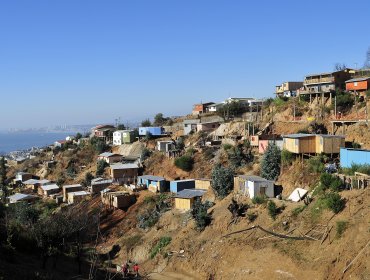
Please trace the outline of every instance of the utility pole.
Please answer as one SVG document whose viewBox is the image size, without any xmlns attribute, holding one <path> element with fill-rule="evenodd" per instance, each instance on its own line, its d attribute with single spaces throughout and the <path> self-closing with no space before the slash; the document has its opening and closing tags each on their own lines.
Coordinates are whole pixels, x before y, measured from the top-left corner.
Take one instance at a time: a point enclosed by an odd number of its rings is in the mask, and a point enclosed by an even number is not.
<svg viewBox="0 0 370 280">
<path fill-rule="evenodd" d="M 293 98 L 293 121 L 297 120 L 296 119 L 296 109 L 295 98 Z"/>
<path fill-rule="evenodd" d="M 337 119 L 337 97 L 335 94 L 334 103 L 334 118 Z"/>
</svg>

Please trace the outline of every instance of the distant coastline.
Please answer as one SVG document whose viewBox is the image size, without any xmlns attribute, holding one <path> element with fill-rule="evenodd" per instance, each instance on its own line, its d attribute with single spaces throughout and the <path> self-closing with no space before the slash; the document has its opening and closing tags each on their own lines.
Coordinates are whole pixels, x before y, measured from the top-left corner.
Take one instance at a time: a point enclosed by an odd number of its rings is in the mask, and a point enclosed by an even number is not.
<svg viewBox="0 0 370 280">
<path fill-rule="evenodd" d="M 34 147 L 42 147 L 47 146 L 52 144 L 56 141 L 65 139 L 68 135 L 74 135 L 78 132 L 37 132 L 31 131 L 29 132 L 0 132 L 0 154 L 7 154 L 11 152 L 18 151 L 28 150 Z"/>
</svg>

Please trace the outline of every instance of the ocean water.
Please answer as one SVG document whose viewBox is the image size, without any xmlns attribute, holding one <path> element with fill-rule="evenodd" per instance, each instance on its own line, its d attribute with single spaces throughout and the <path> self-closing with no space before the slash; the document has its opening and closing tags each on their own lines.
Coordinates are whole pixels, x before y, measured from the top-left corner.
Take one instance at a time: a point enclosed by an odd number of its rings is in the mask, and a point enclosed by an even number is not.
<svg viewBox="0 0 370 280">
<path fill-rule="evenodd" d="M 74 135 L 77 133 L 69 133 L 65 132 L 55 133 L 31 132 L 7 133 L 0 132 L 0 154 L 7 153 L 12 151 L 23 150 L 29 149 L 33 147 L 41 147 L 46 146 L 52 144 L 58 140 L 63 140 L 69 135 Z"/>
</svg>

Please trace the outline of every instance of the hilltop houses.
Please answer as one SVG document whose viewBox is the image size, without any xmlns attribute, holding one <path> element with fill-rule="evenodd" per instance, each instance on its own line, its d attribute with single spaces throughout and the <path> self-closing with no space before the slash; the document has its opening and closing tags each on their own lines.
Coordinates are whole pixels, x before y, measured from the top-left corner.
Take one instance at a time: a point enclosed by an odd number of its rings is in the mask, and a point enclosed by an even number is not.
<svg viewBox="0 0 370 280">
<path fill-rule="evenodd" d="M 113 133 L 113 145 L 119 145 L 133 143 L 136 139 L 134 130 L 118 130 L 114 132 Z"/>
<path fill-rule="evenodd" d="M 68 194 L 72 192 L 78 192 L 83 190 L 82 185 L 78 184 L 73 184 L 75 185 L 65 185 L 62 187 L 63 195 L 63 201 L 66 202 L 68 201 Z"/>
<path fill-rule="evenodd" d="M 317 101 L 321 100 L 322 103 L 326 97 L 331 100 L 333 92 L 334 94 L 337 89 L 345 90 L 345 81 L 351 79 L 351 75 L 353 74 L 353 70 L 348 68 L 341 70 L 332 72 L 322 73 L 307 75 L 304 80 L 303 84 L 303 88 L 299 90 L 299 95 L 308 95 L 310 99 L 311 104 L 313 98 L 317 98 Z"/>
<path fill-rule="evenodd" d="M 38 194 L 45 197 L 49 197 L 50 195 L 55 194 L 60 192 L 60 189 L 58 185 L 54 184 L 51 184 L 47 185 L 43 185 L 38 188 Z"/>
<path fill-rule="evenodd" d="M 370 150 L 360 149 L 346 148 L 342 147 L 341 149 L 340 147 L 340 166 L 343 168 L 349 168 L 354 164 L 359 164 L 363 165 L 365 164 L 370 165 Z"/>
<path fill-rule="evenodd" d="M 113 125 L 99 125 L 93 128 L 92 129 L 92 135 L 99 138 L 103 139 L 106 142 L 112 142 L 113 138 L 113 134 L 116 129 Z"/>
<path fill-rule="evenodd" d="M 207 103 L 194 104 L 192 112 L 193 115 L 198 115 L 203 114 L 209 112 L 209 106 L 214 105 L 212 104 L 216 104 L 212 102 L 205 102 Z"/>
<path fill-rule="evenodd" d="M 150 191 L 155 193 L 158 192 L 163 192 L 167 191 L 167 182 L 165 178 L 164 177 L 149 175 L 145 175 L 141 176 L 138 176 L 137 180 L 137 184 L 138 186 L 142 186 L 146 188 Z"/>
<path fill-rule="evenodd" d="M 205 190 L 197 189 L 185 189 L 183 190 L 178 192 L 174 197 L 174 201 L 175 209 L 184 210 L 189 210 L 193 208 L 194 203 L 196 199 L 201 199 L 203 195 L 204 195 L 206 191 Z"/>
<path fill-rule="evenodd" d="M 297 95 L 297 90 L 301 88 L 303 86 L 303 82 L 299 82 L 287 81 L 289 82 L 284 82 L 280 85 L 277 85 L 275 89 L 275 93 L 277 97 L 293 97 Z"/>
</svg>

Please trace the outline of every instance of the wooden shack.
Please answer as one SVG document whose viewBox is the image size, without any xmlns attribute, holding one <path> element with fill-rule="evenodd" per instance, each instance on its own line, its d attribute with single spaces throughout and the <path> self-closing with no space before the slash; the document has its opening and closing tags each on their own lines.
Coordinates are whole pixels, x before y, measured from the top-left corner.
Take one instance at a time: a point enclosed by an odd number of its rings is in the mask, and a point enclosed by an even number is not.
<svg viewBox="0 0 370 280">
<path fill-rule="evenodd" d="M 204 194 L 206 192 L 205 190 L 195 189 L 185 189 L 179 192 L 178 192 L 174 198 L 174 204 L 176 209 L 183 210 L 191 210 L 196 199 L 201 199 L 201 198 Z"/>
<path fill-rule="evenodd" d="M 308 134 L 292 134 L 283 136 L 283 149 L 296 154 L 318 154 L 322 153 L 329 154 L 337 154 L 340 152 L 340 148 L 345 146 L 345 136 L 330 135 Z"/>
<path fill-rule="evenodd" d="M 130 192 L 117 191 L 119 192 L 108 192 L 102 193 L 102 202 L 107 206 L 110 208 L 117 208 L 121 209 L 123 208 L 127 208 L 134 204 L 136 201 L 136 196 L 133 194 L 128 193 Z"/>
<path fill-rule="evenodd" d="M 209 190 L 211 187 L 212 180 L 211 179 L 199 178 L 197 179 L 195 179 L 195 189 Z"/>
</svg>

